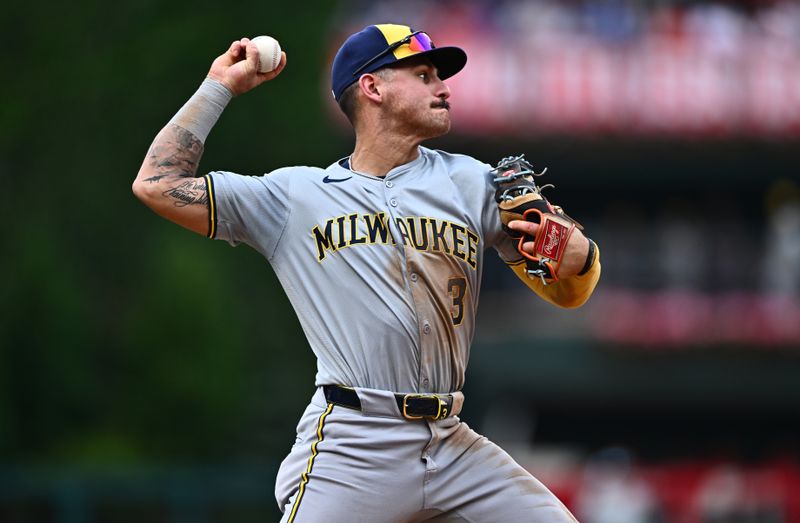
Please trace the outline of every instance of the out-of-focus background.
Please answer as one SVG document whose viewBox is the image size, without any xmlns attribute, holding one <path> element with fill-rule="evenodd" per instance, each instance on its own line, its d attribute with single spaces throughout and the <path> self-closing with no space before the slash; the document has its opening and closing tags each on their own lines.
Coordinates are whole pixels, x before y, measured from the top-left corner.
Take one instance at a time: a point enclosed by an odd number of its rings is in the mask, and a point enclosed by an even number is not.
<svg viewBox="0 0 800 523">
<path fill-rule="evenodd" d="M 550 198 L 580 220 L 602 249 L 603 277 L 590 303 L 576 311 L 559 311 L 538 301 L 493 255 L 485 269 L 480 319 L 467 378 L 465 420 L 501 445 L 555 491 L 585 523 L 787 523 L 800 521 L 800 82 L 800 6 L 792 0 L 694 1 L 667 0 L 280 2 L 226 6 L 219 2 L 83 2 L 57 5 L 13 3 L 0 18 L 4 79 L 0 84 L 0 170 L 4 189 L 0 305 L 0 522 L 247 522 L 279 519 L 272 491 L 277 466 L 294 441 L 294 426 L 313 389 L 314 361 L 291 309 L 267 263 L 255 251 L 203 239 L 160 219 L 135 200 L 129 188 L 152 138 L 200 84 L 212 60 L 237 37 L 271 33 L 290 55 L 281 78 L 233 101 L 212 133 L 200 169 L 260 174 L 285 165 L 327 165 L 350 152 L 353 138 L 329 97 L 330 59 L 345 35 L 371 23 L 398 22 L 429 31 L 437 45 L 462 45 L 470 56 L 466 69 L 451 81 L 454 130 L 432 145 L 494 163 L 505 155 L 524 153 L 538 168 L 549 167 Z"/>
</svg>

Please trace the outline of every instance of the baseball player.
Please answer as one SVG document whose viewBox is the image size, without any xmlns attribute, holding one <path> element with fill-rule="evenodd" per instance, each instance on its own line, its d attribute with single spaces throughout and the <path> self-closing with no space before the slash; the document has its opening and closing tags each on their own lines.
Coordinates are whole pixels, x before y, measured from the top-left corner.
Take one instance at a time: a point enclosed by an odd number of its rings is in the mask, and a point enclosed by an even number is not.
<svg viewBox="0 0 800 523">
<path fill-rule="evenodd" d="M 402 25 L 371 25 L 347 38 L 332 65 L 332 92 L 356 131 L 354 152 L 324 169 L 304 166 L 279 169 L 259 177 L 216 171 L 197 178 L 198 163 L 209 132 L 231 99 L 275 78 L 286 65 L 285 53 L 275 71 L 259 74 L 257 47 L 246 38 L 234 42 L 213 64 L 203 84 L 156 137 L 133 184 L 134 194 L 155 212 L 198 233 L 255 248 L 270 262 L 297 314 L 318 363 L 316 391 L 298 424 L 296 441 L 277 474 L 276 495 L 285 522 L 343 522 L 396 523 L 416 521 L 517 522 L 575 522 L 573 516 L 553 494 L 495 444 L 475 432 L 457 417 L 465 400 L 461 391 L 473 336 L 484 255 L 490 247 L 542 298 L 559 306 L 577 307 L 589 298 L 600 275 L 599 250 L 558 207 L 550 205 L 533 182 L 533 171 L 522 157 L 508 158 L 495 168 L 468 156 L 424 148 L 421 142 L 447 133 L 450 127 L 450 91 L 443 81 L 463 68 L 468 57 L 459 47 L 435 47 L 427 34 Z"/>
</svg>

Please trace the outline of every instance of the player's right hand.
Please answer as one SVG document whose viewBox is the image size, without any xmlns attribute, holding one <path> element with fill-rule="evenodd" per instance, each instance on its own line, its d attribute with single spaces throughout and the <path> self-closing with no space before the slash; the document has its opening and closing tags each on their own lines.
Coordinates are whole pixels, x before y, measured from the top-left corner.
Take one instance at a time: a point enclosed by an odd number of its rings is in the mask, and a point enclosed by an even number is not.
<svg viewBox="0 0 800 523">
<path fill-rule="evenodd" d="M 240 40 L 234 41 L 226 52 L 215 59 L 207 76 L 220 82 L 231 90 L 234 95 L 242 94 L 275 77 L 282 71 L 286 64 L 287 58 L 285 51 L 281 53 L 281 59 L 275 70 L 265 73 L 258 73 L 259 54 L 256 45 L 247 37 Z"/>
</svg>

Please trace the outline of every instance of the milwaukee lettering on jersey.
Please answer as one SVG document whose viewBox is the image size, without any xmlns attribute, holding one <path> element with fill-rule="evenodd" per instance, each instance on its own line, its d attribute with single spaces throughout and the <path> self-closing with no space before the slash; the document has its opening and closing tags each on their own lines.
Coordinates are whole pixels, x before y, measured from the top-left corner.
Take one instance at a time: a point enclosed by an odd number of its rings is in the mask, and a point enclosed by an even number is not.
<svg viewBox="0 0 800 523">
<path fill-rule="evenodd" d="M 478 250 L 479 236 L 465 226 L 447 221 L 426 217 L 396 218 L 395 223 L 403 245 L 422 251 L 440 252 L 465 261 L 472 269 L 476 268 L 476 254 Z M 397 244 L 391 233 L 385 213 L 361 215 L 355 213 L 332 218 L 327 220 L 324 226 L 315 226 L 311 232 L 316 245 L 318 262 L 322 262 L 329 253 L 356 245 L 389 244 Z"/>
<path fill-rule="evenodd" d="M 537 241 L 535 247 L 537 253 L 551 259 L 560 259 L 563 250 L 566 246 L 564 240 L 568 232 L 568 228 L 552 220 L 547 220 L 543 226 L 545 230 L 543 235 L 538 235 Z"/>
</svg>

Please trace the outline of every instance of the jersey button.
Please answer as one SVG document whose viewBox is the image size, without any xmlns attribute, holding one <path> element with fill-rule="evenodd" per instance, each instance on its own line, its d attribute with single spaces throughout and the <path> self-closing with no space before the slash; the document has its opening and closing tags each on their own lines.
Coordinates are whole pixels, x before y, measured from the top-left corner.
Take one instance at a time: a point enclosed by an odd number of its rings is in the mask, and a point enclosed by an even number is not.
<svg viewBox="0 0 800 523">
<path fill-rule="evenodd" d="M 396 207 L 398 204 L 397 200 L 393 198 L 389 202 L 391 206 Z"/>
<path fill-rule="evenodd" d="M 430 324 L 429 324 L 426 322 L 423 327 L 423 330 L 424 334 L 430 334 L 431 330 Z"/>
<path fill-rule="evenodd" d="M 411 281 L 413 282 L 417 282 L 418 278 L 418 275 L 416 273 L 412 273 L 410 276 Z"/>
<path fill-rule="evenodd" d="M 387 188 L 392 188 L 394 186 L 393 182 L 389 180 L 390 181 L 386 181 L 385 184 Z"/>
</svg>

